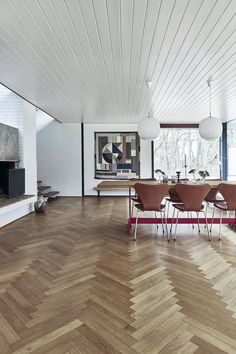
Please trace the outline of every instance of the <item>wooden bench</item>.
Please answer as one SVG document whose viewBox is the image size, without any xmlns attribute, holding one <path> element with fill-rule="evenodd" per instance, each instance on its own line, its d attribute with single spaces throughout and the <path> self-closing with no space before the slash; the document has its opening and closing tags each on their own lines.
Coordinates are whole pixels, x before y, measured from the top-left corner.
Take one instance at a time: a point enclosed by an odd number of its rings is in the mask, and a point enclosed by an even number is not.
<svg viewBox="0 0 236 354">
<path fill-rule="evenodd" d="M 104 181 L 100 182 L 96 187 L 92 188 L 97 191 L 97 196 L 100 197 L 101 193 L 101 191 L 108 191 L 108 190 L 112 191 L 117 190 L 126 190 L 126 191 L 135 184 L 135 182 L 127 180 L 122 181 L 120 180 L 116 181 Z"/>
</svg>

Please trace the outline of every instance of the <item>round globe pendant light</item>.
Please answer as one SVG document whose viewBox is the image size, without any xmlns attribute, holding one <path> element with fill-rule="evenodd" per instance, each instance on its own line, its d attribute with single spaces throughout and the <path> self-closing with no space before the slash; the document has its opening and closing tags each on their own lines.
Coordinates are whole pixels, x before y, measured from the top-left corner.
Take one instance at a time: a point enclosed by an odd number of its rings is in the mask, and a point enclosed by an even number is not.
<svg viewBox="0 0 236 354">
<path fill-rule="evenodd" d="M 144 140 L 152 140 L 157 138 L 160 132 L 160 125 L 158 121 L 153 117 L 152 117 L 150 113 L 149 113 L 147 117 L 144 118 L 139 122 L 138 127 L 138 133 L 140 138 Z M 149 89 L 151 88 L 152 82 L 150 81 L 146 81 L 146 84 Z"/>
<path fill-rule="evenodd" d="M 206 118 L 201 121 L 199 125 L 199 133 L 202 138 L 210 141 L 219 139 L 222 134 L 222 122 L 217 118 L 211 116 L 211 86 L 212 78 L 209 78 L 207 82 L 209 89 L 209 117 Z"/>
<path fill-rule="evenodd" d="M 150 116 L 150 113 L 149 116 L 143 119 L 139 122 L 138 129 L 138 133 L 140 138 L 146 140 L 152 140 L 157 138 L 160 132 L 160 125 L 158 121 L 153 117 Z"/>
</svg>

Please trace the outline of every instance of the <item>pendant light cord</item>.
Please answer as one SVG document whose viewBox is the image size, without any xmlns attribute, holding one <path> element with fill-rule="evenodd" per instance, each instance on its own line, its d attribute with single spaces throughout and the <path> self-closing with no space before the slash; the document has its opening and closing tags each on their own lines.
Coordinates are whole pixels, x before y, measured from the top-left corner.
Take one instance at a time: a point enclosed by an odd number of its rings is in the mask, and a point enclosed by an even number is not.
<svg viewBox="0 0 236 354">
<path fill-rule="evenodd" d="M 151 92 L 151 88 L 152 82 L 148 80 L 147 82 L 146 80 L 146 85 L 148 92 L 148 98 L 149 106 L 148 117 L 151 117 L 152 115 L 151 101 L 152 97 Z"/>
<path fill-rule="evenodd" d="M 209 108 L 210 118 L 211 116 L 211 85 L 209 85 Z"/>
<path fill-rule="evenodd" d="M 207 79 L 207 83 L 209 88 L 209 115 L 211 118 L 211 87 L 212 77 L 209 77 L 208 81 Z"/>
</svg>

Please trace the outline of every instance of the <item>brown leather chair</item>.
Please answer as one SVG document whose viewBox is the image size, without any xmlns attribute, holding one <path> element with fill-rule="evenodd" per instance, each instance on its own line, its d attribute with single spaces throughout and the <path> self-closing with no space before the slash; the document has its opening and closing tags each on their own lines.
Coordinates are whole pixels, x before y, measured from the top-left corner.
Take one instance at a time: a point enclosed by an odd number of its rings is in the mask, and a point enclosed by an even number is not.
<svg viewBox="0 0 236 354">
<path fill-rule="evenodd" d="M 219 236 L 219 240 L 221 240 L 221 236 L 222 216 L 222 212 L 229 212 L 231 211 L 236 212 L 236 185 L 234 184 L 232 184 L 222 183 L 218 185 L 218 189 L 219 191 L 222 195 L 224 199 L 224 202 L 218 202 L 214 203 L 213 218 L 214 216 L 215 208 L 219 209 L 220 213 L 220 217 Z"/>
<path fill-rule="evenodd" d="M 175 210 L 178 210 L 177 213 L 175 232 L 174 236 L 174 240 L 176 240 L 176 233 L 178 221 L 179 212 L 196 212 L 198 220 L 198 229 L 200 233 L 199 222 L 199 212 L 203 212 L 205 216 L 206 224 L 208 234 L 208 238 L 210 241 L 210 236 L 207 222 L 206 215 L 204 211 L 204 205 L 202 204 L 207 194 L 210 190 L 210 186 L 207 184 L 200 184 L 196 185 L 186 184 L 177 184 L 175 187 L 177 193 L 182 201 L 182 203 L 180 204 L 173 204 L 174 210 L 173 215 L 173 219 L 175 215 Z"/>
<path fill-rule="evenodd" d="M 206 217 L 208 213 L 208 208 L 209 204 L 222 203 L 224 203 L 225 202 L 223 198 L 218 196 L 219 192 L 218 187 L 219 186 L 212 188 L 211 189 L 206 196 L 204 200 L 206 203 Z M 210 228 L 210 232 L 212 232 L 212 228 L 214 213 L 214 209 L 213 207 L 212 220 L 211 226 Z"/>
<path fill-rule="evenodd" d="M 138 198 L 137 194 L 134 195 L 136 196 L 131 197 L 132 205 L 131 211 L 131 215 L 133 215 L 133 212 L 135 203 L 139 203 L 141 201 Z M 137 183 L 141 181 L 157 181 L 156 178 L 147 178 L 141 179 L 133 178 L 129 180 L 134 181 L 138 182 Z"/>
<path fill-rule="evenodd" d="M 182 203 L 182 201 L 179 196 L 177 192 L 176 191 L 175 187 L 171 187 L 169 190 L 168 195 L 169 193 L 169 197 L 166 198 L 167 201 L 178 203 Z"/>
<path fill-rule="evenodd" d="M 213 187 L 215 188 L 211 188 L 210 191 L 209 191 L 204 199 L 204 201 L 206 201 L 208 203 L 215 203 L 218 199 L 217 200 L 218 187 Z"/>
<path fill-rule="evenodd" d="M 167 219 L 169 215 L 169 208 L 171 203 L 182 203 L 182 201 L 179 196 L 177 192 L 176 191 L 175 187 L 171 187 L 168 192 L 169 196 L 166 197 L 166 201 L 168 202 L 167 207 Z"/>
<path fill-rule="evenodd" d="M 161 214 L 162 224 L 163 227 L 163 216 L 164 216 L 168 241 L 169 239 L 167 227 L 165 215 L 164 210 L 165 212 L 165 204 L 162 204 L 163 199 L 164 199 L 168 192 L 169 187 L 165 184 L 151 184 L 137 183 L 133 186 L 140 202 L 135 204 L 136 210 L 136 220 L 134 236 L 134 240 L 136 241 L 137 230 L 138 220 L 138 212 L 150 211 L 154 211 L 156 216 L 158 211 Z M 163 230 L 164 233 L 164 227 Z"/>
</svg>

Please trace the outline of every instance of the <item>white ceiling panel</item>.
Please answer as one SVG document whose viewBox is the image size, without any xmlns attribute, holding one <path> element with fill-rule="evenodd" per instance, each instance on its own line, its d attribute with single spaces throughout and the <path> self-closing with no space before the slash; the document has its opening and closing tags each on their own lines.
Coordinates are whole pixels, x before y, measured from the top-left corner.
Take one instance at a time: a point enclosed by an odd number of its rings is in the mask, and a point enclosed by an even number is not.
<svg viewBox="0 0 236 354">
<path fill-rule="evenodd" d="M 0 0 L 0 82 L 60 121 L 65 122 L 126 123 L 137 122 L 150 111 L 163 123 L 196 123 L 208 115 L 209 100 L 208 89 L 206 82 L 209 76 L 213 76 L 212 91 L 212 114 L 226 121 L 236 118 L 236 0 Z M 149 79 L 153 85 L 148 89 L 146 84 Z"/>
</svg>

